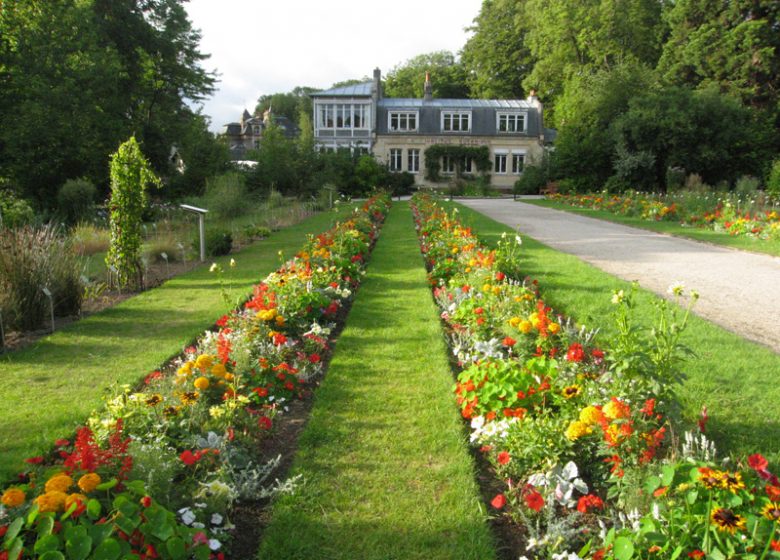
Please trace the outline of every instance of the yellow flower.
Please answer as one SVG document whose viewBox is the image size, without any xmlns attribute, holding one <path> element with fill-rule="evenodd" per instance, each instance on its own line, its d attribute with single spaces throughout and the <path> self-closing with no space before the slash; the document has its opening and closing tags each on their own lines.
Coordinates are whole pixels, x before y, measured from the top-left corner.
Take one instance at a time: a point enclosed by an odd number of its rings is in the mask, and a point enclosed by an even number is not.
<svg viewBox="0 0 780 560">
<path fill-rule="evenodd" d="M 202 376 L 197 378 L 194 382 L 194 386 L 198 389 L 202 391 L 206 390 L 209 387 L 210 383 L 208 378 Z"/>
<path fill-rule="evenodd" d="M 580 411 L 579 418 L 580 421 L 589 426 L 593 426 L 599 422 L 603 415 L 596 407 L 592 406 L 588 406 Z"/>
<path fill-rule="evenodd" d="M 69 476 L 65 474 L 57 474 L 48 480 L 45 485 L 45 491 L 48 492 L 58 491 L 59 492 L 64 492 L 68 490 L 74 483 L 73 479 Z"/>
<path fill-rule="evenodd" d="M 163 402 L 163 396 L 159 394 L 153 394 L 146 398 L 145 402 L 147 406 L 155 406 Z"/>
<path fill-rule="evenodd" d="M 196 367 L 202 371 L 205 371 L 212 367 L 213 363 L 213 357 L 207 354 L 203 354 L 198 357 L 195 363 Z"/>
<path fill-rule="evenodd" d="M 538 314 L 534 312 L 529 316 L 529 320 L 530 322 L 534 328 L 538 328 L 540 322 Z"/>
<path fill-rule="evenodd" d="M 183 404 L 189 406 L 194 405 L 198 400 L 199 396 L 200 396 L 198 392 L 184 392 L 180 397 Z"/>
<path fill-rule="evenodd" d="M 573 398 L 577 396 L 582 392 L 581 388 L 577 385 L 570 385 L 572 386 L 565 387 L 562 392 L 563 396 L 567 399 Z"/>
<path fill-rule="evenodd" d="M 518 330 L 523 333 L 526 334 L 530 333 L 533 329 L 533 325 L 530 321 L 526 320 L 524 320 L 520 322 L 518 326 Z"/>
<path fill-rule="evenodd" d="M 96 473 L 87 473 L 80 478 L 77 483 L 79 488 L 85 493 L 89 493 L 95 490 L 95 489 L 102 481 L 101 477 Z"/>
<path fill-rule="evenodd" d="M 282 316 L 281 315 L 277 315 L 275 319 L 277 326 L 282 327 L 284 326 L 285 322 L 285 318 Z"/>
<path fill-rule="evenodd" d="M 40 496 L 34 501 L 38 504 L 40 513 L 53 512 L 58 512 L 63 509 L 64 504 L 67 497 L 67 493 L 60 491 L 48 491 Z"/>
<path fill-rule="evenodd" d="M 573 421 L 565 431 L 566 436 L 569 440 L 573 441 L 585 435 L 592 433 L 592 429 L 588 425 L 583 422 L 579 421 Z"/>
<path fill-rule="evenodd" d="M 451 252 L 452 254 L 456 254 L 460 251 L 459 250 L 458 246 L 453 246 Z"/>
<path fill-rule="evenodd" d="M 223 363 L 219 362 L 215 364 L 214 364 L 211 370 L 212 375 L 213 375 L 217 377 L 224 377 L 227 372 L 225 367 Z"/>
<path fill-rule="evenodd" d="M 184 377 L 188 377 L 192 372 L 194 364 L 193 362 L 187 362 L 177 369 L 177 376 Z"/>
<path fill-rule="evenodd" d="M 5 506 L 10 508 L 17 507 L 21 505 L 25 502 L 26 497 L 24 492 L 20 489 L 16 488 L 10 488 L 5 491 L 0 499 L 0 502 Z"/>
<path fill-rule="evenodd" d="M 620 418 L 628 418 L 630 415 L 630 409 L 628 405 L 616 398 L 612 398 L 603 408 L 602 411 L 605 417 L 611 420 L 614 420 Z"/>
<path fill-rule="evenodd" d="M 509 325 L 516 328 L 520 325 L 521 321 L 520 317 L 515 316 L 509 319 Z"/>
<path fill-rule="evenodd" d="M 553 322 L 548 325 L 548 330 L 551 334 L 555 334 L 560 331 L 560 325 L 557 323 Z"/>
<path fill-rule="evenodd" d="M 780 505 L 776 503 L 770 503 L 772 502 L 766 504 L 761 513 L 766 519 L 780 523 Z"/>
<path fill-rule="evenodd" d="M 269 321 L 274 320 L 277 314 L 277 310 L 274 308 L 270 308 L 272 309 L 262 310 L 257 313 L 257 317 L 264 321 Z"/>
</svg>

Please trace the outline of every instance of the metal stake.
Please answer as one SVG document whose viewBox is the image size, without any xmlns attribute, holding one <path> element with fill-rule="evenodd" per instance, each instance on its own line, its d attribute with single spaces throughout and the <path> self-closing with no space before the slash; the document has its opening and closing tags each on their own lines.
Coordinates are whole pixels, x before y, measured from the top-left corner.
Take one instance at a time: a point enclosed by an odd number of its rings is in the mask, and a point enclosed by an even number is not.
<svg viewBox="0 0 780 560">
<path fill-rule="evenodd" d="M 55 330 L 54 307 L 52 293 L 47 287 L 43 287 L 42 290 L 43 292 L 49 300 L 50 305 L 51 319 L 51 332 L 52 334 Z"/>
</svg>

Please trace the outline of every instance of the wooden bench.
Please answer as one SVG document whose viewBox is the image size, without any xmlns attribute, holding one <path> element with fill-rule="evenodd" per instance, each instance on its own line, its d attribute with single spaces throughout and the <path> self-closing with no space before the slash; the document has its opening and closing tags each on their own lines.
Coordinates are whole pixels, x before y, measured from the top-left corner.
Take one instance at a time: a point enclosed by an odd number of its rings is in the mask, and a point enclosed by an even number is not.
<svg viewBox="0 0 780 560">
<path fill-rule="evenodd" d="M 558 190 L 558 186 L 556 182 L 550 182 L 540 189 L 540 195 L 552 195 L 557 194 Z"/>
</svg>

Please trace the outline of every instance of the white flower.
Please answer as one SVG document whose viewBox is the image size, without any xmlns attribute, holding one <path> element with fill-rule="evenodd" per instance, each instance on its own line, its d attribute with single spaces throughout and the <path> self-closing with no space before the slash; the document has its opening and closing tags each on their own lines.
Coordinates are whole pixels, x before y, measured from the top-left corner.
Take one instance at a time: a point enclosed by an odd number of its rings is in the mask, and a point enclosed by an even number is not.
<svg viewBox="0 0 780 560">
<path fill-rule="evenodd" d="M 220 267 L 216 264 L 218 263 L 212 263 L 211 267 L 209 268 L 209 272 L 213 272 L 212 273 L 218 270 L 219 268 Z"/>
<path fill-rule="evenodd" d="M 211 517 L 211 524 L 214 525 L 220 525 L 223 521 L 223 516 L 218 513 L 214 513 Z"/>
<path fill-rule="evenodd" d="M 191 527 L 198 529 L 204 529 L 206 525 L 200 522 L 199 522 L 192 523 Z"/>
<path fill-rule="evenodd" d="M 611 302 L 616 305 L 622 303 L 623 300 L 625 296 L 623 289 L 618 291 L 614 292 Z"/>
<path fill-rule="evenodd" d="M 484 416 L 477 416 L 471 419 L 471 428 L 475 430 L 479 430 L 482 429 L 485 424 L 485 420 Z"/>
<path fill-rule="evenodd" d="M 211 539 L 208 541 L 209 547 L 212 551 L 216 551 L 220 549 L 222 545 L 220 541 L 216 539 Z"/>
<path fill-rule="evenodd" d="M 179 515 L 180 514 L 182 521 L 185 525 L 191 525 L 195 521 L 196 517 L 190 508 L 183 508 L 178 511 Z"/>
<path fill-rule="evenodd" d="M 681 281 L 675 281 L 668 287 L 667 292 L 668 294 L 676 296 L 682 296 L 685 288 L 685 284 Z"/>
<path fill-rule="evenodd" d="M 518 245 L 522 245 L 522 240 L 520 236 L 521 235 L 516 235 L 515 238 L 515 240 Z"/>
<path fill-rule="evenodd" d="M 235 268 L 237 265 L 235 259 L 231 258 L 231 259 L 229 264 L 231 268 Z"/>
</svg>

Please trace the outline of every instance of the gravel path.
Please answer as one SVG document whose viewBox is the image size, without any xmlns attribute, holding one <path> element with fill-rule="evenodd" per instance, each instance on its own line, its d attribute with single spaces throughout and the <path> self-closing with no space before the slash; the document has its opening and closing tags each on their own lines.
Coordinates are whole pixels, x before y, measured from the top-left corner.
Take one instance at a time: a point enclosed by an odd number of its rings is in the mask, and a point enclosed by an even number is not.
<svg viewBox="0 0 780 560">
<path fill-rule="evenodd" d="M 638 281 L 641 286 L 663 296 L 672 283 L 682 280 L 687 288 L 697 290 L 702 295 L 695 309 L 697 314 L 741 336 L 765 344 L 780 353 L 780 258 L 728 249 L 527 204 L 503 200 L 471 200 L 458 201 L 555 249 L 572 254 L 609 273 L 629 281 Z"/>
</svg>

